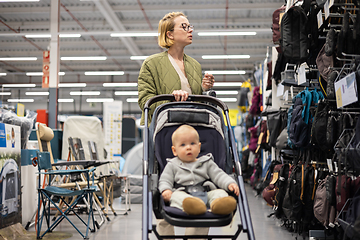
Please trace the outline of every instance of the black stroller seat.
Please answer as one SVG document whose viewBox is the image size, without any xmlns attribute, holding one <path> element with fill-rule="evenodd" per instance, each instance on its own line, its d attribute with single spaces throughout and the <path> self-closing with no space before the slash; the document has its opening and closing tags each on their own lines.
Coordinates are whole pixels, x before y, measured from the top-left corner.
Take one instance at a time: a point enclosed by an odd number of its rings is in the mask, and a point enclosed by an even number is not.
<svg viewBox="0 0 360 240">
<path fill-rule="evenodd" d="M 180 125 L 185 124 L 191 125 L 198 131 L 201 144 L 201 150 L 199 157 L 208 153 L 212 153 L 215 163 L 228 174 L 232 174 L 238 183 L 240 189 L 240 193 L 237 199 L 239 213 L 241 221 L 235 234 L 231 235 L 207 235 L 202 237 L 207 239 L 220 238 L 227 238 L 236 239 L 242 231 L 247 233 L 249 239 L 255 239 L 254 235 L 243 181 L 242 179 L 239 161 L 236 150 L 234 136 L 231 128 L 226 127 L 223 120 L 223 114 L 219 109 L 212 105 L 196 102 L 174 102 L 166 103 L 160 106 L 155 110 L 150 127 L 146 126 L 144 134 L 144 164 L 143 187 L 143 240 L 148 239 L 148 234 L 153 230 L 158 239 L 169 238 L 175 238 L 175 236 L 160 236 L 156 229 L 156 225 L 152 225 L 152 211 L 157 219 L 164 219 L 169 223 L 175 226 L 184 227 L 216 227 L 227 226 L 232 222 L 235 212 L 227 215 L 218 215 L 210 212 L 200 215 L 189 215 L 177 208 L 171 207 L 165 203 L 157 187 L 159 178 L 167 162 L 166 158 L 174 158 L 171 148 L 172 144 L 171 138 L 172 134 Z M 228 118 L 228 110 L 225 104 L 213 97 L 207 96 L 188 96 L 192 101 L 207 101 L 213 103 L 223 108 L 225 116 Z M 174 100 L 173 95 L 160 95 L 149 100 L 145 106 L 149 106 L 156 101 L 169 100 Z M 180 238 L 187 239 L 201 236 L 182 236 L 176 235 L 176 238 Z M 145 107 L 145 117 L 147 118 L 147 110 Z"/>
</svg>

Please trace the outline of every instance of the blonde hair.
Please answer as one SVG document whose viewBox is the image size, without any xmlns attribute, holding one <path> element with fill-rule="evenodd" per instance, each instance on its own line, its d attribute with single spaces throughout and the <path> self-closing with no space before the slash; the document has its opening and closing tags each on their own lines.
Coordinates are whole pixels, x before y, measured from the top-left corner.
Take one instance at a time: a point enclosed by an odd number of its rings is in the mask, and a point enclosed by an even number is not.
<svg viewBox="0 0 360 240">
<path fill-rule="evenodd" d="M 158 36 L 158 45 L 163 48 L 169 48 L 174 44 L 174 40 L 168 38 L 166 33 L 169 31 L 173 30 L 175 25 L 174 20 L 177 17 L 182 16 L 186 18 L 186 16 L 181 12 L 173 12 L 166 14 L 159 22 L 158 31 L 159 35 Z"/>
<path fill-rule="evenodd" d="M 172 135 L 172 145 L 175 145 L 175 141 L 176 141 L 179 135 L 180 134 L 187 130 L 188 131 L 187 134 L 190 132 L 194 133 L 196 137 L 196 139 L 199 143 L 199 135 L 195 128 L 192 127 L 192 126 L 184 124 L 185 125 L 182 125 L 175 130 Z"/>
</svg>

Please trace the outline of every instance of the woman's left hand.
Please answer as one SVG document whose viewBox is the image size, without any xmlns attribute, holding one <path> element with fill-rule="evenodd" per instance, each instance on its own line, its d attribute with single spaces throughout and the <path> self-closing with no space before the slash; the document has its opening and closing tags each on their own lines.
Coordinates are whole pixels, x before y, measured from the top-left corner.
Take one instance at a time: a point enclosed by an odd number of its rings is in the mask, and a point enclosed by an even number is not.
<svg viewBox="0 0 360 240">
<path fill-rule="evenodd" d="M 202 79 L 202 84 L 203 90 L 207 91 L 211 89 L 213 87 L 215 80 L 214 81 L 214 76 L 211 74 L 206 73 L 204 76 L 203 81 Z"/>
</svg>

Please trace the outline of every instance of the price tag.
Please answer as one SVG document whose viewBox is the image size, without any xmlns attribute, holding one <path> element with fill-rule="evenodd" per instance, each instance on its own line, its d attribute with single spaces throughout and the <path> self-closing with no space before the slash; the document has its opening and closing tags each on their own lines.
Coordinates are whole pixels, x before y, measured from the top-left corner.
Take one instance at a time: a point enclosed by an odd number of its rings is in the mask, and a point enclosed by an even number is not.
<svg viewBox="0 0 360 240">
<path fill-rule="evenodd" d="M 283 95 L 284 91 L 284 84 L 283 86 L 280 82 L 277 86 L 277 92 L 276 96 L 279 97 Z"/>
<path fill-rule="evenodd" d="M 324 5 L 325 19 L 327 19 L 329 17 L 330 13 L 329 1 L 326 1 Z"/>
<path fill-rule="evenodd" d="M 317 19 L 318 27 L 319 29 L 321 27 L 323 23 L 322 14 L 322 10 L 320 10 L 317 15 Z"/>
<path fill-rule="evenodd" d="M 298 70 L 298 85 L 300 85 L 306 83 L 306 79 L 305 68 L 306 63 L 302 63 L 304 64 L 301 64 Z"/>
</svg>

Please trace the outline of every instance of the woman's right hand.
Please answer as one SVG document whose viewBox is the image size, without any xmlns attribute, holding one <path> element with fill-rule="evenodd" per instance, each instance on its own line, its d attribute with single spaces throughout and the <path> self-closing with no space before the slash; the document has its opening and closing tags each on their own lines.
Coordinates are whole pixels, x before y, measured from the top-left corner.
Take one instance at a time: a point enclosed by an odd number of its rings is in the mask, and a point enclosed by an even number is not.
<svg viewBox="0 0 360 240">
<path fill-rule="evenodd" d="M 174 95 L 176 101 L 186 101 L 189 95 L 189 93 L 185 91 L 181 90 L 174 90 L 172 94 L 173 95 Z"/>
</svg>

